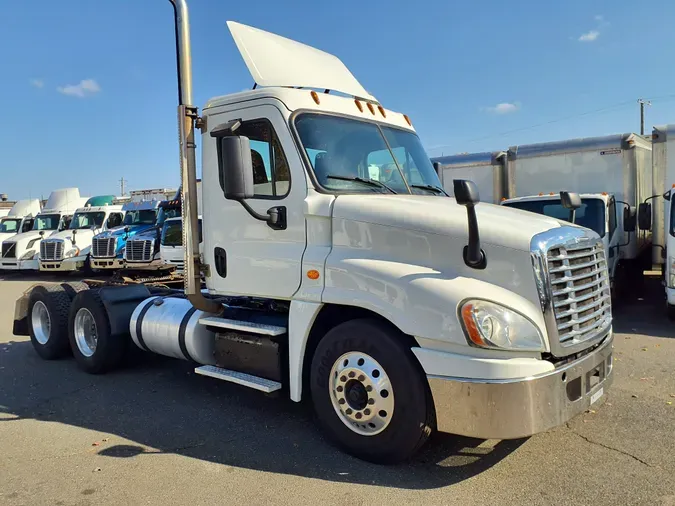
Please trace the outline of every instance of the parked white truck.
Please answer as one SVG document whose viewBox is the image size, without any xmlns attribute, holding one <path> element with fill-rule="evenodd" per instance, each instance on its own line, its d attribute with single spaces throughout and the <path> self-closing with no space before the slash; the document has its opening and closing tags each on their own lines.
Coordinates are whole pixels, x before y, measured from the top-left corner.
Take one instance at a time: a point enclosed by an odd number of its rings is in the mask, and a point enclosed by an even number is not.
<svg viewBox="0 0 675 506">
<path fill-rule="evenodd" d="M 675 198 L 675 124 L 653 126 L 652 140 L 653 144 L 653 195 L 650 208 L 646 206 L 646 212 L 653 215 L 653 248 L 652 257 L 653 263 L 661 266 L 663 270 L 667 313 L 670 319 L 675 320 Z"/>
<path fill-rule="evenodd" d="M 183 236 L 182 217 L 174 217 L 166 220 L 163 225 L 160 237 L 160 257 L 163 264 L 181 274 L 184 272 L 184 255 Z M 203 254 L 202 225 L 202 217 L 199 215 L 198 226 L 198 231 L 200 247 L 200 254 Z"/>
<path fill-rule="evenodd" d="M 80 368 L 98 374 L 117 366 L 130 343 L 146 351 L 197 362 L 196 373 L 266 392 L 281 391 L 296 403 L 309 396 L 323 428 L 339 446 L 358 457 L 377 462 L 397 462 L 414 454 L 434 430 L 483 438 L 520 438 L 559 425 L 603 399 L 613 376 L 611 309 L 609 300 L 586 299 L 579 290 L 590 285 L 606 295 L 609 289 L 604 249 L 597 233 L 547 217 L 478 202 L 476 187 L 469 181 L 455 181 L 455 199 L 446 196 L 408 116 L 384 108 L 354 77 L 337 57 L 285 38 L 233 22 L 227 23 L 257 89 L 208 100 L 200 115 L 193 105 L 187 8 L 184 0 L 171 0 L 175 7 L 180 89 L 179 115 L 182 205 L 185 240 L 185 289 L 179 292 L 145 285 L 89 287 L 74 295 L 73 286 L 35 286 L 16 302 L 14 333 L 30 336 L 37 354 L 50 360 L 71 350 Z M 199 254 L 194 128 L 202 129 L 204 259 Z M 384 181 L 369 177 L 372 166 L 395 165 Z M 207 289 L 200 290 L 203 273 Z"/>
<path fill-rule="evenodd" d="M 68 228 L 72 216 L 76 209 L 84 205 L 88 199 L 80 197 L 79 189 L 75 188 L 67 188 L 52 191 L 45 206 L 36 216 L 31 230 L 16 235 L 2 242 L 2 256 L 0 260 L 0 268 L 10 270 L 39 270 L 39 257 L 41 241 L 53 234 Z"/>
<path fill-rule="evenodd" d="M 40 199 L 27 199 L 17 201 L 12 207 L 9 212 L 5 217 L 0 218 L 0 246 L 3 241 L 12 237 L 17 234 L 23 233 L 32 230 L 35 216 L 41 211 Z"/>
<path fill-rule="evenodd" d="M 85 206 L 76 210 L 67 229 L 53 234 L 48 238 L 43 240 L 40 245 L 39 266 L 39 271 L 76 271 L 83 270 L 90 273 L 93 268 L 91 255 L 92 243 L 93 238 L 98 234 L 121 225 L 124 217 L 122 205 L 113 205 L 114 196 L 110 196 L 102 201 L 94 201 L 95 198 L 89 199 Z"/>
<path fill-rule="evenodd" d="M 575 223 L 599 233 L 607 253 L 610 278 L 617 294 L 640 280 L 644 270 L 651 266 L 651 226 L 637 227 L 638 209 L 652 194 L 652 143 L 643 136 L 629 133 L 602 137 L 586 138 L 511 147 L 507 151 L 437 158 L 432 159 L 443 178 L 447 189 L 451 177 L 465 177 L 476 181 L 480 192 L 492 195 L 492 202 L 564 220 L 569 220 L 570 212 L 561 205 L 560 191 L 579 193 L 582 206 L 575 212 Z"/>
</svg>

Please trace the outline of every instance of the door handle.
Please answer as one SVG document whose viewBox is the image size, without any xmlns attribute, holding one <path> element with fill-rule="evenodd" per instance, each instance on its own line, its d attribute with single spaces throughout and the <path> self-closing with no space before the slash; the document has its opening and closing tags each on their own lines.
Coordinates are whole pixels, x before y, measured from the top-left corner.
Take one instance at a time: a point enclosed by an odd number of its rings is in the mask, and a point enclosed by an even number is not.
<svg viewBox="0 0 675 506">
<path fill-rule="evenodd" d="M 214 260 L 216 271 L 218 275 L 224 278 L 227 276 L 227 264 L 226 253 L 224 249 L 220 247 L 216 247 L 214 250 Z"/>
</svg>

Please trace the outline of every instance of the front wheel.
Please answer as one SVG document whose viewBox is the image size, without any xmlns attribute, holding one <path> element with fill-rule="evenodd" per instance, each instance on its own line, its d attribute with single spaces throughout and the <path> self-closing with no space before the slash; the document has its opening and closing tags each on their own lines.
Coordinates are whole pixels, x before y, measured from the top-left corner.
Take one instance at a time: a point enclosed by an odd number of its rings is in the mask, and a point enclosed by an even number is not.
<svg viewBox="0 0 675 506">
<path fill-rule="evenodd" d="M 400 332 L 386 324 L 373 319 L 360 319 L 343 323 L 329 331 L 319 344 L 312 360 L 311 371 L 311 392 L 315 410 L 320 423 L 332 440 L 349 453 L 367 461 L 390 464 L 408 459 L 425 443 L 435 425 L 435 414 L 426 379 L 420 366 Z"/>
</svg>

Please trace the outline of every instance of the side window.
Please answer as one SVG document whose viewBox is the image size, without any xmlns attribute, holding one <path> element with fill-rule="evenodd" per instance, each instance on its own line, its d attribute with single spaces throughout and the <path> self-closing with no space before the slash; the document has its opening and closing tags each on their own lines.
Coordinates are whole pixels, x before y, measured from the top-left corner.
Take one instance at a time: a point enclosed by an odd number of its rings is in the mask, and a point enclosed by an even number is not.
<svg viewBox="0 0 675 506">
<path fill-rule="evenodd" d="M 120 213 L 111 213 L 107 220 L 106 225 L 107 228 L 113 228 L 118 226 L 122 224 L 122 219 L 123 221 L 122 214 Z"/>
<path fill-rule="evenodd" d="M 254 196 L 259 197 L 281 198 L 287 195 L 290 187 L 290 173 L 287 161 L 278 138 L 270 122 L 265 119 L 243 121 L 236 134 L 249 137 L 252 159 L 254 186 Z M 223 182 L 221 177 L 220 184 L 223 189 Z"/>
<path fill-rule="evenodd" d="M 616 203 L 613 197 L 610 202 L 608 207 L 609 217 L 609 238 L 612 238 L 617 225 Z"/>
<path fill-rule="evenodd" d="M 31 219 L 26 219 L 23 224 L 21 230 L 21 232 L 26 232 L 32 230 L 34 222 L 34 218 L 29 218 Z"/>
</svg>

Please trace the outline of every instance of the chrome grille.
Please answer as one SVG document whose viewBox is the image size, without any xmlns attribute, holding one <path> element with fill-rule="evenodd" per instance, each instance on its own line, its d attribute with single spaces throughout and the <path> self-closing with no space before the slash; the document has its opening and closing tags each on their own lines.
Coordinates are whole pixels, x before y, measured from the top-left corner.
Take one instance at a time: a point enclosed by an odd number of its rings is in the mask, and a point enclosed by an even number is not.
<svg viewBox="0 0 675 506">
<path fill-rule="evenodd" d="M 4 241 L 2 244 L 2 258 L 16 258 L 16 244 L 17 243 L 13 242 Z"/>
<path fill-rule="evenodd" d="M 147 240 L 131 240 L 127 242 L 125 252 L 125 260 L 132 262 L 148 262 L 152 260 L 154 244 L 154 240 Z"/>
<path fill-rule="evenodd" d="M 599 333 L 604 332 L 611 321 L 611 300 L 609 279 L 605 252 L 601 243 L 588 242 L 573 245 L 555 246 L 548 250 L 547 263 L 553 308 L 559 341 L 562 346 L 571 346 L 598 336 Z"/>
<path fill-rule="evenodd" d="M 92 243 L 92 256 L 96 258 L 110 258 L 115 257 L 116 245 L 116 237 L 107 237 L 105 238 L 93 238 Z"/>
<path fill-rule="evenodd" d="M 41 260 L 52 261 L 59 261 L 63 259 L 63 241 L 57 240 L 46 240 L 41 242 L 40 247 L 40 256 Z"/>
</svg>

